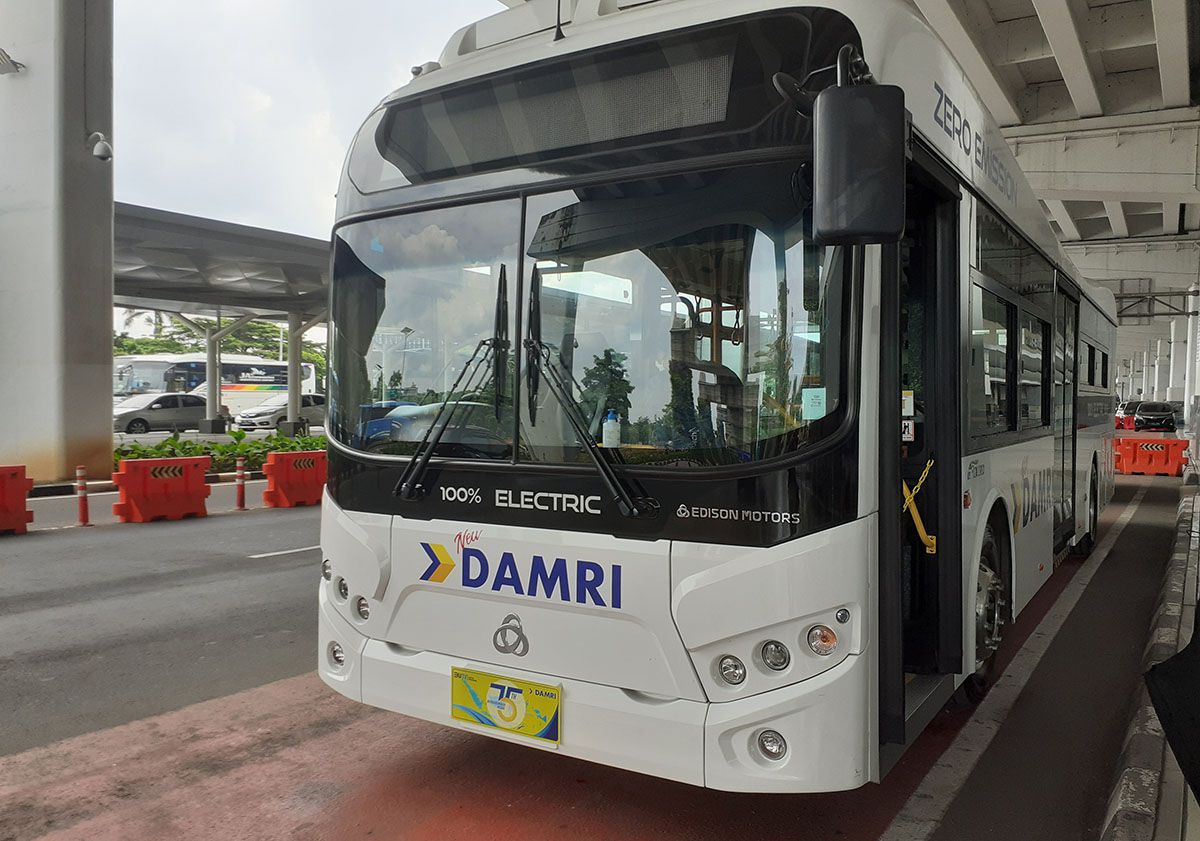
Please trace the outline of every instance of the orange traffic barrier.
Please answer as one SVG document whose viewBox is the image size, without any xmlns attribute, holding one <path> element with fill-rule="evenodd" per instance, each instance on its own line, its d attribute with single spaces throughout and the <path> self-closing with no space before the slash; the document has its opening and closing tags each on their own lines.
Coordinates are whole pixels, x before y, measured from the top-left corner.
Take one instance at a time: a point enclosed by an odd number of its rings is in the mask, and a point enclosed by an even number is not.
<svg viewBox="0 0 1200 841">
<path fill-rule="evenodd" d="M 33 522 L 33 513 L 25 508 L 27 495 L 32 488 L 34 482 L 26 477 L 26 466 L 0 466 L 0 533 L 26 534 L 28 523 Z"/>
<path fill-rule="evenodd" d="M 327 467 L 326 450 L 317 451 L 281 452 L 270 453 L 262 470 L 269 482 L 263 494 L 264 506 L 272 508 L 287 508 L 306 505 L 314 505 L 320 502 L 326 481 Z"/>
<path fill-rule="evenodd" d="M 190 458 L 134 459 L 121 460 L 117 471 L 112 478 L 120 493 L 119 502 L 113 504 L 113 514 L 124 523 L 143 523 L 161 519 L 178 520 L 187 517 L 207 517 L 206 500 L 211 490 L 205 478 L 211 463 L 211 457 Z"/>
<path fill-rule="evenodd" d="M 1124 475 L 1156 475 L 1182 477 L 1184 468 L 1189 462 L 1186 452 L 1189 442 L 1181 439 L 1157 439 L 1153 440 L 1121 438 L 1114 442 L 1117 454 L 1116 469 Z"/>
</svg>

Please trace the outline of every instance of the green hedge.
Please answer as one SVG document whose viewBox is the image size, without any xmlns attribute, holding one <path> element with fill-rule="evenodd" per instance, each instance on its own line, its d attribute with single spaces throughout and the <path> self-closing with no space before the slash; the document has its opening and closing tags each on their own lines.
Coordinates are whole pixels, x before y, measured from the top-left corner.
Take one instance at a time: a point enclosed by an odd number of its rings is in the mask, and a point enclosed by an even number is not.
<svg viewBox="0 0 1200 841">
<path fill-rule="evenodd" d="M 180 439 L 178 433 L 169 438 L 151 445 L 132 443 L 117 447 L 114 451 L 114 472 L 122 459 L 176 458 L 208 456 L 212 458 L 212 471 L 221 473 L 235 470 L 238 456 L 245 456 L 247 469 L 256 470 L 261 469 L 269 453 L 303 451 L 326 450 L 328 440 L 323 436 L 315 436 L 291 438 L 275 435 L 262 439 L 247 439 L 245 430 L 233 430 L 228 433 L 231 439 L 228 443 Z"/>
</svg>

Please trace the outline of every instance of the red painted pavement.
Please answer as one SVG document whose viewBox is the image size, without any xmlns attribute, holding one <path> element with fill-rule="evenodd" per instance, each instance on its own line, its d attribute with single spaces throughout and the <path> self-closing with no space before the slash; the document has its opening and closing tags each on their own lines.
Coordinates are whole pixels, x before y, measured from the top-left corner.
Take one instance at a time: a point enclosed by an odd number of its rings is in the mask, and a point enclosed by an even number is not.
<svg viewBox="0 0 1200 841">
<path fill-rule="evenodd" d="M 858 791 L 816 796 L 740 795 L 709 791 L 575 760 L 367 708 L 336 695 L 310 674 L 0 759 L 0 841 L 39 839 L 219 839 L 226 841 L 245 839 L 428 839 L 623 839 L 876 839 L 968 718 L 968 711 L 943 712 L 881 785 L 870 785 Z M 1079 566 L 1071 562 L 1059 569 L 1006 640 L 1005 651 L 1015 652 Z M 1107 526 L 1121 511 L 1115 504 L 1102 517 Z"/>
</svg>

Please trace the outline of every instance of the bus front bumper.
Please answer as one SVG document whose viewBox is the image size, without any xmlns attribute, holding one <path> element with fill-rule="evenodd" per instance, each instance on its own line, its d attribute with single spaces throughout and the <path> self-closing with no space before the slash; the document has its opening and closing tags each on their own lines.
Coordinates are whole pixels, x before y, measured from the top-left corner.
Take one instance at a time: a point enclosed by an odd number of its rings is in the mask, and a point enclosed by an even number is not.
<svg viewBox="0 0 1200 841">
<path fill-rule="evenodd" d="M 654 697 L 622 689 L 481 663 L 431 652 L 405 649 L 364 636 L 334 610 L 320 587 L 318 674 L 332 688 L 355 701 L 425 720 L 598 763 L 719 790 L 750 792 L 807 793 L 854 789 L 878 777 L 872 743 L 876 735 L 869 701 L 870 673 L 868 657 L 851 655 L 829 671 L 794 684 L 738 700 L 716 703 Z M 562 734 L 557 748 L 453 719 L 450 714 L 451 668 L 464 667 L 562 687 Z M 782 733 L 789 747 L 783 760 L 768 760 L 756 747 L 758 735 L 767 728 Z M 328 655 L 332 642 L 341 646 L 346 662 L 336 668 Z"/>
</svg>

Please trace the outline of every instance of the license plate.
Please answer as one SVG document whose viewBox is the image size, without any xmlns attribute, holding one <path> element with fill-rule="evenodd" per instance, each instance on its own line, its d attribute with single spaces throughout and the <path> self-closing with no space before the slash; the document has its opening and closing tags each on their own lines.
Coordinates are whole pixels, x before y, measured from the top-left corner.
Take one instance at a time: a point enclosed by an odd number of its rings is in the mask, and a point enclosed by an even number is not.
<svg viewBox="0 0 1200 841">
<path fill-rule="evenodd" d="M 561 722 L 561 687 L 529 682 L 462 668 L 453 668 L 451 674 L 451 714 L 454 719 L 494 729 L 498 731 L 529 738 L 543 743 L 558 744 L 560 740 Z"/>
</svg>

